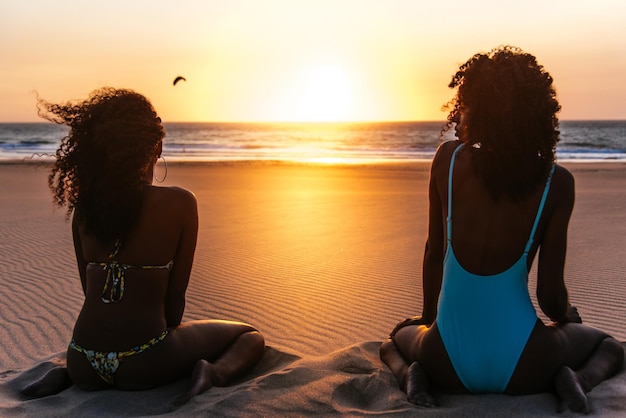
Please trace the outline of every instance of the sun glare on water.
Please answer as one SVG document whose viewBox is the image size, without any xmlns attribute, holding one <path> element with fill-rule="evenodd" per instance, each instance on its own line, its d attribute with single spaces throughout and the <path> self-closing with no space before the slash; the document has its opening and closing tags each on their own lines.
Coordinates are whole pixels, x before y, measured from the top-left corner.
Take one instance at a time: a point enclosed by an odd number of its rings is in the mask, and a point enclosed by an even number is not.
<svg viewBox="0 0 626 418">
<path fill-rule="evenodd" d="M 325 66 L 319 68 L 312 73 L 308 79 L 297 105 L 296 116 L 297 120 L 305 122 L 330 122 L 343 121 L 349 119 L 352 109 L 352 97 L 349 80 L 345 73 L 339 68 L 332 66 Z"/>
</svg>

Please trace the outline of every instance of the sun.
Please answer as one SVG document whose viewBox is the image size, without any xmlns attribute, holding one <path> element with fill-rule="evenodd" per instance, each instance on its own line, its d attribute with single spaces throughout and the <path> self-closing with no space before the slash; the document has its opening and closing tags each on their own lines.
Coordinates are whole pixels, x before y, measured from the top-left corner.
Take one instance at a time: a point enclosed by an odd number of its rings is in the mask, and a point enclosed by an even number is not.
<svg viewBox="0 0 626 418">
<path fill-rule="evenodd" d="M 352 109 L 352 97 L 350 85 L 350 81 L 344 72 L 340 68 L 333 66 L 324 66 L 318 68 L 311 73 L 305 86 L 297 105 L 296 116 L 298 120 L 309 122 L 326 122 L 345 121 L 349 119 Z"/>
</svg>

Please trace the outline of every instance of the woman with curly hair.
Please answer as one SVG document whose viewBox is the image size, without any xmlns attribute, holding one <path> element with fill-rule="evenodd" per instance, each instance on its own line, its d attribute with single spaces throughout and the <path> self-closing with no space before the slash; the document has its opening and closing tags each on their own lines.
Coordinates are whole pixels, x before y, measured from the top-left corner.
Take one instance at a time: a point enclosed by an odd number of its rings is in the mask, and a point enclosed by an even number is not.
<svg viewBox="0 0 626 418">
<path fill-rule="evenodd" d="M 454 127 L 458 140 L 446 142 L 440 146 L 432 163 L 429 191 L 429 225 L 423 265 L 423 314 L 399 323 L 381 348 L 381 358 L 391 369 L 412 403 L 431 407 L 437 402 L 429 391 L 430 384 L 448 392 L 475 392 L 525 394 L 554 390 L 571 410 L 581 411 L 589 409 L 585 393 L 621 369 L 624 353 L 620 344 L 604 332 L 582 324 L 576 309 L 569 304 L 564 274 L 568 224 L 574 203 L 574 179 L 568 171 L 555 163 L 555 147 L 559 137 L 557 113 L 560 109 L 550 76 L 533 56 L 513 47 L 501 47 L 485 54 L 476 54 L 460 67 L 448 87 L 457 89 L 448 118 L 448 129 Z M 537 298 L 542 311 L 555 323 L 545 324 L 538 318 L 528 293 L 528 272 L 539 250 Z"/>
<path fill-rule="evenodd" d="M 23 390 L 25 394 L 36 397 L 52 394 L 72 383 L 83 390 L 96 390 L 114 387 L 124 390 L 149 389 L 192 374 L 192 386 L 174 402 L 179 405 L 212 387 L 225 385 L 258 362 L 264 351 L 264 338 L 253 326 L 237 322 L 210 320 L 181 322 L 195 249 L 198 229 L 197 202 L 192 192 L 176 187 L 157 187 L 152 184 L 154 166 L 162 151 L 164 130 L 160 120 L 148 99 L 132 90 L 103 88 L 92 93 L 87 100 L 78 103 L 54 104 L 39 100 L 40 116 L 57 123 L 69 125 L 70 131 L 59 147 L 49 181 L 56 204 L 67 207 L 67 217 L 72 216 L 72 228 L 76 258 L 85 300 L 75 325 L 67 353 L 67 368 L 57 368 Z"/>
</svg>

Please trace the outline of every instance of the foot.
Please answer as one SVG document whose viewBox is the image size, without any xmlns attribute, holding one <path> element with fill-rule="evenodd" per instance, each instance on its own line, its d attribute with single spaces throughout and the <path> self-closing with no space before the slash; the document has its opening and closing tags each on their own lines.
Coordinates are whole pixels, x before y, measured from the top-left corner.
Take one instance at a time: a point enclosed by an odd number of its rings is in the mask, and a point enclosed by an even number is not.
<svg viewBox="0 0 626 418">
<path fill-rule="evenodd" d="M 205 360 L 199 360 L 194 367 L 192 374 L 192 383 L 190 388 L 178 398 L 174 402 L 174 406 L 180 406 L 188 402 L 193 397 L 205 392 L 213 387 L 213 383 L 216 379 L 214 367 L 212 364 Z"/>
<path fill-rule="evenodd" d="M 428 377 L 417 361 L 415 362 L 408 367 L 406 388 L 408 401 L 416 405 L 426 407 L 432 407 L 437 406 L 437 402 L 433 395 L 429 393 L 429 381 Z"/>
<path fill-rule="evenodd" d="M 54 395 L 66 389 L 72 385 L 72 382 L 69 377 L 66 367 L 59 366 L 51 369 L 42 377 L 38 380 L 26 386 L 20 390 L 20 393 L 30 398 L 39 398 Z"/>
<path fill-rule="evenodd" d="M 577 412 L 589 413 L 588 400 L 576 374 L 572 369 L 566 366 L 562 366 L 557 373 L 555 380 L 555 389 L 562 402 L 572 411 Z"/>
</svg>

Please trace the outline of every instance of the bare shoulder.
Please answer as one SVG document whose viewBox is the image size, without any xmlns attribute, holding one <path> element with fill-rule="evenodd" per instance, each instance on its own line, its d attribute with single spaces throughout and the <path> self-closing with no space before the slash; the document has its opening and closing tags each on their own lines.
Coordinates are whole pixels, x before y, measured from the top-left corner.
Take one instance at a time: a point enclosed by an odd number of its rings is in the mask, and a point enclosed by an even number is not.
<svg viewBox="0 0 626 418">
<path fill-rule="evenodd" d="M 171 207 L 175 207 L 180 210 L 196 210 L 197 206 L 197 201 L 194 193 L 184 188 L 174 186 L 166 187 L 159 187 L 153 186 L 151 189 L 151 195 L 154 200 L 154 203 L 164 206 Z"/>
<path fill-rule="evenodd" d="M 458 140 L 449 140 L 451 141 L 446 141 L 440 144 L 438 148 L 435 156 L 435 160 L 440 160 L 449 161 L 453 153 L 462 143 Z"/>
<path fill-rule="evenodd" d="M 462 143 L 457 140 L 453 140 L 444 142 L 439 146 L 435 155 L 433 159 L 431 170 L 432 175 L 436 177 L 440 174 L 447 178 L 447 175 L 452 155 L 457 147 Z"/>
<path fill-rule="evenodd" d="M 573 190 L 574 184 L 574 178 L 570 171 L 564 167 L 560 165 L 556 164 L 555 169 L 553 176 L 553 181 L 557 181 L 561 185 L 571 187 Z"/>
<path fill-rule="evenodd" d="M 552 183 L 551 188 L 557 191 L 559 195 L 564 196 L 569 196 L 573 199 L 575 192 L 575 182 L 573 176 L 569 170 L 562 166 L 557 164 L 552 178 Z"/>
<path fill-rule="evenodd" d="M 175 198 L 192 201 L 196 202 L 196 197 L 194 193 L 186 189 L 180 187 L 174 186 L 167 187 L 156 187 L 157 190 L 171 198 Z"/>
<path fill-rule="evenodd" d="M 557 164 L 551 180 L 550 191 L 547 204 L 567 216 L 569 216 L 573 210 L 575 199 L 575 184 L 573 175 L 564 167 Z"/>
</svg>

